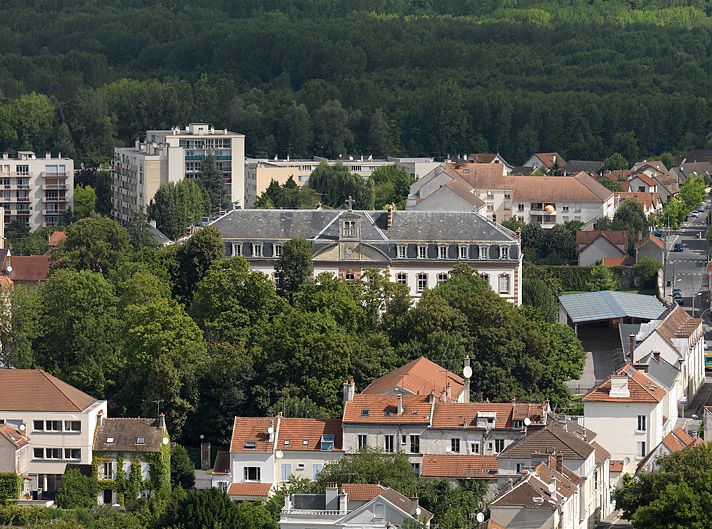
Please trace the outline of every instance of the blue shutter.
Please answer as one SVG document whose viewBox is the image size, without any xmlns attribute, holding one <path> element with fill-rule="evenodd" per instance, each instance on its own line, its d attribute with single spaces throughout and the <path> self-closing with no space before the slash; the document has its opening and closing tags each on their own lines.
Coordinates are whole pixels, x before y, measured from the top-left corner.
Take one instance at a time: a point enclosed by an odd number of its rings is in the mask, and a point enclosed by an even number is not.
<svg viewBox="0 0 712 529">
<path fill-rule="evenodd" d="M 284 481 L 288 481 L 291 475 L 291 464 L 282 464 L 281 467 L 281 480 Z"/>
</svg>

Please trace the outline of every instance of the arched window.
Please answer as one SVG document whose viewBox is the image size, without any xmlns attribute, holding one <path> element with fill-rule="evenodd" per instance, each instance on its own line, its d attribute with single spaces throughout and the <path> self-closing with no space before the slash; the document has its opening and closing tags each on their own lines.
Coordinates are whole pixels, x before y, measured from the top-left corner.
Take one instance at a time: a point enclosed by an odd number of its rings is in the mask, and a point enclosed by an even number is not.
<svg viewBox="0 0 712 529">
<path fill-rule="evenodd" d="M 508 294 L 510 293 L 510 274 L 500 274 L 498 278 L 498 289 L 499 293 Z"/>
</svg>

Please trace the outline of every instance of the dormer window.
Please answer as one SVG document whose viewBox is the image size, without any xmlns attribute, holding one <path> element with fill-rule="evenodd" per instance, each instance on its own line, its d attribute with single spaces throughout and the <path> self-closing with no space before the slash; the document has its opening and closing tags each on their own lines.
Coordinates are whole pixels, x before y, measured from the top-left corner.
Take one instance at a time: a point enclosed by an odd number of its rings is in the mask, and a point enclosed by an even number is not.
<svg viewBox="0 0 712 529">
<path fill-rule="evenodd" d="M 247 440 L 246 442 L 245 440 L 244 448 L 247 449 L 255 449 L 256 447 L 256 441 L 254 440 Z"/>
<path fill-rule="evenodd" d="M 307 446 L 309 443 L 308 439 L 304 439 L 303 438 L 302 443 L 303 446 Z"/>
<path fill-rule="evenodd" d="M 447 256 L 448 252 L 447 251 L 448 249 L 446 245 L 439 245 L 438 248 L 438 259 L 447 259 L 448 255 Z"/>
<path fill-rule="evenodd" d="M 356 237 L 356 221 L 343 221 L 342 235 L 346 237 Z"/>
<path fill-rule="evenodd" d="M 480 245 L 482 246 L 479 246 L 479 258 L 482 259 L 488 259 L 489 257 L 489 246 L 484 245 Z"/>
<path fill-rule="evenodd" d="M 400 259 L 406 259 L 407 257 L 407 246 L 405 245 L 398 245 L 397 248 L 397 258 Z"/>
<path fill-rule="evenodd" d="M 252 256 L 255 257 L 262 257 L 263 255 L 263 248 L 262 244 L 253 244 L 252 247 Z"/>
<path fill-rule="evenodd" d="M 291 441 L 289 440 L 291 439 L 286 439 L 285 438 L 284 443 L 285 446 L 289 446 Z"/>
<path fill-rule="evenodd" d="M 500 249 L 500 258 L 503 259 L 509 259 L 509 246 L 501 246 Z"/>
<path fill-rule="evenodd" d="M 367 409 L 362 409 L 361 412 L 361 416 L 368 417 L 370 414 L 369 410 Z"/>
<path fill-rule="evenodd" d="M 458 250 L 460 254 L 458 254 L 460 259 L 468 259 L 469 257 L 469 246 L 465 245 L 460 245 Z"/>
<path fill-rule="evenodd" d="M 143 437 L 137 437 L 136 440 L 135 444 L 137 444 L 141 445 L 145 444 L 145 438 Z"/>
<path fill-rule="evenodd" d="M 322 434 L 321 440 L 320 447 L 322 451 L 334 451 L 335 434 Z"/>
<path fill-rule="evenodd" d="M 427 257 L 427 246 L 421 245 L 422 246 L 418 246 L 418 259 L 426 259 Z"/>
</svg>

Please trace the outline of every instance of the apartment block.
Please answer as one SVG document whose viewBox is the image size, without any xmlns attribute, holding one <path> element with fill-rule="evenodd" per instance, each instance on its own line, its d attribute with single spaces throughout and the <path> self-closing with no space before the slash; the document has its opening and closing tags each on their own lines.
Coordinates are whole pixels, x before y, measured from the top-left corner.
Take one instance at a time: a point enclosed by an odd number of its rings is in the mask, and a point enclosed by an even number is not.
<svg viewBox="0 0 712 529">
<path fill-rule="evenodd" d="M 65 213 L 73 204 L 73 185 L 74 163 L 72 159 L 62 157 L 61 152 L 55 158 L 48 152 L 42 159 L 31 151 L 18 151 L 16 157 L 10 158 L 6 152 L 0 161 L 0 205 L 4 210 L 4 219 L 5 225 L 17 219 L 26 223 L 32 230 L 42 227 L 57 225 Z"/>
<path fill-rule="evenodd" d="M 183 129 L 178 126 L 170 130 L 148 130 L 144 141 L 136 141 L 133 147 L 115 148 L 112 167 L 113 212 L 117 220 L 126 221 L 139 211 L 145 210 L 161 184 L 197 178 L 202 170 L 203 161 L 207 155 L 213 156 L 220 171 L 224 173 L 231 202 L 238 205 L 244 205 L 245 189 L 245 137 L 241 134 L 199 123 L 191 123 Z"/>
</svg>

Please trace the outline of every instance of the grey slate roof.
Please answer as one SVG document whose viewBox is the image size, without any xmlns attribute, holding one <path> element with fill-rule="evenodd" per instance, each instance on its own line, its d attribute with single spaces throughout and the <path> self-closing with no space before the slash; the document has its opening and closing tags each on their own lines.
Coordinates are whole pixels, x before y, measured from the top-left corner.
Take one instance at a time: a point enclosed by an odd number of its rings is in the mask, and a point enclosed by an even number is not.
<svg viewBox="0 0 712 529">
<path fill-rule="evenodd" d="M 164 234 L 159 230 L 151 224 L 149 222 L 149 228 L 157 245 L 163 246 L 172 243 L 171 239 Z"/>
<path fill-rule="evenodd" d="M 565 169 L 568 174 L 576 174 L 582 171 L 588 173 L 592 172 L 597 173 L 601 172 L 604 168 L 604 161 L 576 160 L 568 160 Z"/>
<path fill-rule="evenodd" d="M 404 211 L 393 211 L 393 226 L 387 228 L 387 211 L 353 211 L 361 220 L 361 240 L 368 242 L 383 242 L 392 241 L 405 242 L 476 241 L 513 242 L 517 240 L 514 233 L 475 212 Z M 224 239 L 269 240 L 300 238 L 317 241 L 336 241 L 340 238 L 338 218 L 347 210 L 287 210 L 265 209 L 244 209 L 231 211 L 210 224 L 219 230 Z"/>
<path fill-rule="evenodd" d="M 504 459 L 529 459 L 534 452 L 545 453 L 552 450 L 563 454 L 564 460 L 579 459 L 586 459 L 595 449 L 592 445 L 583 440 L 578 436 L 550 423 L 544 428 L 528 435 L 516 442 L 508 446 L 497 458 Z"/>
<path fill-rule="evenodd" d="M 160 452 L 163 440 L 167 433 L 165 427 L 160 426 L 157 419 L 145 418 L 103 418 L 101 426 L 97 426 L 94 441 L 94 450 L 109 452 Z M 138 443 L 139 437 L 144 442 Z"/>
<path fill-rule="evenodd" d="M 613 291 L 601 291 L 561 295 L 559 299 L 562 306 L 574 323 L 588 322 L 627 317 L 650 320 L 656 319 L 665 311 L 665 307 L 656 297 L 652 296 Z"/>
<path fill-rule="evenodd" d="M 635 362 L 647 365 L 646 374 L 668 390 L 672 388 L 679 374 L 679 369 L 668 362 L 661 356 L 656 360 L 652 352 L 644 357 L 639 361 Z"/>
</svg>

